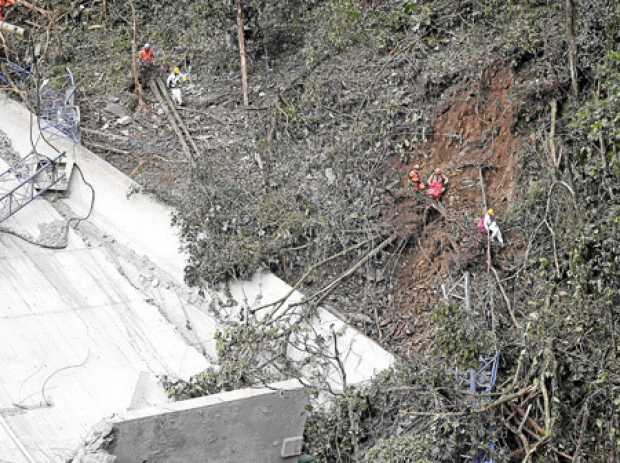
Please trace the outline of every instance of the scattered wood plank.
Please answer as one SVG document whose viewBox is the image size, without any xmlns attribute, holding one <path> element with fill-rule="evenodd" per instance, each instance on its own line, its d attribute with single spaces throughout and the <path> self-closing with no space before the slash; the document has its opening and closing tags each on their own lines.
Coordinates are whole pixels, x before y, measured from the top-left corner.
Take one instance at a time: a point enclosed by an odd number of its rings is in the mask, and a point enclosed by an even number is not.
<svg viewBox="0 0 620 463">
<path fill-rule="evenodd" d="M 173 115 L 164 98 L 160 93 L 159 89 L 155 81 L 150 80 L 148 84 L 152 92 L 156 97 L 160 103 L 165 112 L 167 116 L 171 126 L 177 136 L 185 154 L 190 163 L 194 164 L 194 160 L 189 147 L 185 138 L 178 126 Z"/>
<path fill-rule="evenodd" d="M 131 155 L 132 153 L 128 151 L 115 148 L 114 147 L 101 145 L 87 141 L 83 141 L 83 144 L 88 147 L 93 148 L 104 151 L 109 151 L 109 152 L 121 155 Z"/>
<path fill-rule="evenodd" d="M 81 132 L 92 135 L 114 139 L 122 141 L 128 141 L 128 137 L 123 136 L 107 132 L 100 131 L 84 127 L 80 127 Z"/>
</svg>

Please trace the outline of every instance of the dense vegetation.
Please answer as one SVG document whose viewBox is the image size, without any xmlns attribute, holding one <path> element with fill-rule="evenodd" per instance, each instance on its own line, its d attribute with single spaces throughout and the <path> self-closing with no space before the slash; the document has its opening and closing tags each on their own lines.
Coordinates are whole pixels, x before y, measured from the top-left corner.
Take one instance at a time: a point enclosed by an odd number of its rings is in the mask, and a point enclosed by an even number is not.
<svg viewBox="0 0 620 463">
<path fill-rule="evenodd" d="M 619 444 L 620 380 L 618 368 L 619 262 L 619 104 L 618 6 L 604 2 L 579 2 L 576 16 L 577 82 L 571 84 L 565 5 L 540 2 L 386 2 L 367 10 L 355 1 L 327 2 L 311 12 L 312 32 L 305 31 L 307 71 L 279 94 L 267 135 L 280 128 L 265 149 L 276 163 L 267 180 L 255 176 L 256 189 L 244 193 L 264 200 L 241 205 L 243 214 L 257 222 L 237 221 L 236 232 L 222 234 L 221 220 L 231 221 L 228 212 L 239 194 L 222 196 L 221 219 L 209 216 L 208 233 L 245 256 L 227 259 L 242 276 L 255 270 L 261 262 L 278 263 L 285 247 L 320 253 L 301 260 L 303 266 L 362 239 L 349 236 L 343 240 L 341 230 L 360 229 L 380 235 L 390 233 L 385 204 L 374 215 L 372 198 L 365 195 L 386 172 L 351 166 L 369 163 L 385 168 L 390 157 L 398 156 L 404 140 L 394 135 L 398 124 L 416 119 L 420 128 L 412 142 L 422 142 L 423 127 L 433 121 L 432 105 L 442 92 L 490 64 L 479 61 L 476 47 L 487 50 L 484 33 L 495 35 L 492 58 L 510 66 L 524 83 L 514 97 L 521 110 L 515 131 L 529 141 L 522 146 L 518 184 L 525 194 L 507 212 L 506 225 L 523 238 L 513 240 L 519 251 L 501 259 L 502 280 L 509 289 L 510 306 L 495 306 L 499 322 L 489 329 L 485 320 L 463 314 L 458 307 L 439 305 L 433 311 L 435 345 L 416 354 L 366 388 L 350 388 L 329 411 L 315 410 L 307 427 L 307 451 L 319 461 L 456 461 L 489 458 L 499 461 L 617 461 Z M 474 400 L 453 367 L 469 368 L 485 350 L 502 353 L 497 394 Z M 340 180 L 326 196 L 313 196 L 311 188 L 296 190 L 295 200 L 285 207 L 292 190 L 280 185 L 304 183 L 294 175 L 317 171 L 327 153 Z M 220 251 L 208 255 L 202 245 L 191 270 L 208 277 Z M 194 212 L 180 217 L 192 247 L 201 242 L 190 229 L 200 222 Z M 441 62 L 454 54 L 453 35 L 463 40 L 460 69 Z M 496 285 L 484 277 L 483 262 L 473 267 L 480 289 Z M 314 52 L 326 57 L 332 67 L 312 67 Z M 416 95 L 420 73 L 429 74 L 436 71 Z M 371 110 L 373 101 L 386 110 L 376 119 Z M 323 30 L 319 49 L 309 46 Z M 326 74 L 335 68 L 339 73 L 337 83 Z M 256 259 L 247 267 L 247 252 Z M 363 64 L 378 70 L 366 74 Z M 486 295 L 475 301 L 482 308 Z M 517 313 L 512 324 L 508 311 Z M 286 166 L 279 178 L 277 167 Z M 331 114 L 320 109 L 331 105 Z M 367 215 L 355 214 L 366 207 Z"/>
<path fill-rule="evenodd" d="M 310 409 L 305 451 L 321 462 L 343 462 L 566 461 L 620 461 L 620 245 L 620 4 L 614 0 L 520 1 L 492 0 L 286 0 L 260 0 L 247 7 L 252 110 L 240 109 L 238 91 L 221 113 L 234 119 L 217 148 L 206 148 L 194 171 L 177 170 L 188 180 L 178 194 L 164 197 L 178 207 L 175 219 L 191 256 L 185 276 L 189 284 L 205 287 L 269 268 L 293 284 L 313 265 L 325 261 L 306 276 L 304 291 L 315 292 L 391 235 L 399 237 L 371 262 L 389 276 L 374 285 L 361 277 L 342 287 L 333 300 L 371 320 L 366 332 L 401 354 L 398 366 L 367 386 L 349 387 L 334 398 L 334 409 Z M 400 168 L 418 160 L 437 134 L 432 132 L 446 102 L 465 92 L 482 100 L 486 72 L 499 67 L 514 76 L 509 98 L 517 116 L 509 131 L 520 140 L 515 185 L 518 200 L 507 206 L 501 224 L 511 237 L 507 248 L 493 248 L 493 272 L 482 257 L 452 268 L 451 282 L 467 270 L 473 278 L 472 313 L 436 297 L 418 317 L 424 322 L 408 341 L 430 332 L 427 342 L 406 352 L 381 330 L 381 322 L 403 307 L 396 307 L 398 260 L 417 245 L 422 226 L 404 228 L 396 212 L 412 195 L 403 191 Z M 66 9 L 62 32 L 52 36 L 46 72 L 54 75 L 69 63 L 84 83 L 84 99 L 106 92 L 120 93 L 129 108 L 134 98 L 125 93 L 131 36 L 127 2 L 109 2 L 107 11 L 97 2 L 88 2 L 83 27 L 72 28 L 72 2 L 38 2 L 51 9 Z M 234 27 L 234 2 L 179 1 L 174 3 L 135 1 L 141 37 L 167 50 L 179 45 L 184 52 L 163 59 L 190 54 L 203 84 L 219 94 L 238 73 L 238 49 L 225 46 Z M 293 364 L 282 354 L 292 335 L 299 336 L 307 326 L 297 318 L 293 324 L 235 323 L 219 335 L 222 369 L 209 371 L 186 383 L 170 379 L 165 382 L 172 397 L 187 398 L 299 374 L 307 364 Z M 492 353 L 500 353 L 497 380 L 492 390 L 474 396 L 468 388 L 466 372 Z M 450 217 L 447 233 L 471 227 Z M 89 21 L 105 24 L 105 29 L 88 28 Z M 307 319 L 313 316 L 314 301 L 308 301 Z M 111 62 L 109 68 L 100 67 L 102 54 Z M 87 112 L 86 121 L 96 120 L 95 111 Z"/>
</svg>

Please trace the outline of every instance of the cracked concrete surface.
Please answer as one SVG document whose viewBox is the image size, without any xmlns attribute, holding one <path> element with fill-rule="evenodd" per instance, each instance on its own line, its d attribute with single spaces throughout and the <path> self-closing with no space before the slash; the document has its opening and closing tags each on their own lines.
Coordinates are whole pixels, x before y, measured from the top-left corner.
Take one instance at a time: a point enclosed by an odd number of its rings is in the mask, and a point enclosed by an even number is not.
<svg viewBox="0 0 620 463">
<path fill-rule="evenodd" d="M 67 209 L 65 218 L 58 212 L 64 208 L 62 202 L 38 199 L 5 222 L 4 226 L 20 234 L 48 244 L 66 238 L 66 248 L 54 251 L 31 245 L 12 235 L 0 232 L 0 363 L 3 373 L 0 377 L 0 455 L 14 463 L 31 462 L 64 462 L 80 443 L 90 428 L 103 418 L 124 411 L 130 404 L 134 388 L 141 373 L 148 372 L 152 375 L 171 375 L 187 378 L 209 366 L 209 361 L 201 354 L 208 349 L 188 340 L 153 302 L 151 294 L 142 291 L 120 270 L 134 268 L 146 275 L 158 272 L 155 265 L 146 265 L 143 259 L 133 259 L 130 252 L 117 254 L 111 238 L 99 240 L 95 225 L 85 224 L 66 233 L 66 218 L 75 215 Z M 0 160 L 0 169 L 7 166 Z"/>
</svg>

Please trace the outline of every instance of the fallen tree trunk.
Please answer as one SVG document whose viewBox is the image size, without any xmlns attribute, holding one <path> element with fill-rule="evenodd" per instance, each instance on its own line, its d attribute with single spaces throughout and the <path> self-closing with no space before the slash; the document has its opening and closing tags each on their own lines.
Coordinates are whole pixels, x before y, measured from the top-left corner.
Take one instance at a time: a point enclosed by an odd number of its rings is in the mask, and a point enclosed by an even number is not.
<svg viewBox="0 0 620 463">
<path fill-rule="evenodd" d="M 162 96 L 167 103 L 170 111 L 172 115 L 176 121 L 179 128 L 184 132 L 186 140 L 190 144 L 198 158 L 200 156 L 200 152 L 197 146 L 186 125 L 176 109 L 174 102 L 171 99 L 168 93 L 168 89 L 161 79 L 157 79 L 157 84 L 160 90 Z M 194 159 L 193 157 L 189 160 L 194 164 Z"/>
<path fill-rule="evenodd" d="M 0 22 L 0 32 L 11 33 L 21 36 L 25 35 L 25 31 L 23 28 L 4 22 Z"/>
<path fill-rule="evenodd" d="M 316 296 L 320 296 L 316 302 L 317 305 L 321 303 L 342 281 L 354 273 L 374 256 L 380 252 L 386 247 L 393 243 L 398 237 L 398 233 L 394 233 L 384 240 L 384 241 L 374 248 L 359 261 L 335 280 L 327 286 L 313 295 L 312 298 Z"/>
<path fill-rule="evenodd" d="M 32 3 L 25 0 L 17 0 L 17 4 L 22 6 L 28 9 L 36 12 L 43 16 L 47 17 L 49 16 L 49 12 L 48 11 L 33 4 Z"/>
<path fill-rule="evenodd" d="M 166 114 L 170 123 L 170 125 L 176 134 L 179 141 L 187 158 L 190 163 L 194 164 L 194 160 L 189 147 L 185 138 L 183 134 L 178 126 L 172 113 L 166 101 L 164 96 L 162 96 L 156 82 L 154 80 L 150 80 L 148 83 L 151 90 L 154 95 L 155 95 Z"/>
</svg>

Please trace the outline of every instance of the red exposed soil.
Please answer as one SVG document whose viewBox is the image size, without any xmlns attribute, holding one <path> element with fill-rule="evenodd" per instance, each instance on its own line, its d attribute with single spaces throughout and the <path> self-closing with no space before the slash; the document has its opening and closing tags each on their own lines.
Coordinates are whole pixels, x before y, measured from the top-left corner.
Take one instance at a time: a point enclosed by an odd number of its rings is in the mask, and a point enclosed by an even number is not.
<svg viewBox="0 0 620 463">
<path fill-rule="evenodd" d="M 463 90 L 441 110 L 435 124 L 433 141 L 413 152 L 411 165 L 401 165 L 403 184 L 407 188 L 406 199 L 399 204 L 398 224 L 404 235 L 411 236 L 410 252 L 404 259 L 398 278 L 396 301 L 402 314 L 418 314 L 438 300 L 437 284 L 453 270 L 484 261 L 485 244 L 476 227 L 477 218 L 481 217 L 483 204 L 479 178 L 479 166 L 485 166 L 484 176 L 488 206 L 495 209 L 500 227 L 502 214 L 514 198 L 517 169 L 517 154 L 522 142 L 512 131 L 517 113 L 509 98 L 514 79 L 511 71 L 495 66 L 484 73 L 477 89 Z M 423 175 L 427 176 L 438 166 L 449 178 L 448 188 L 439 206 L 434 208 L 435 202 L 420 193 L 414 193 L 407 183 L 407 173 L 414 164 L 419 164 Z"/>
</svg>

